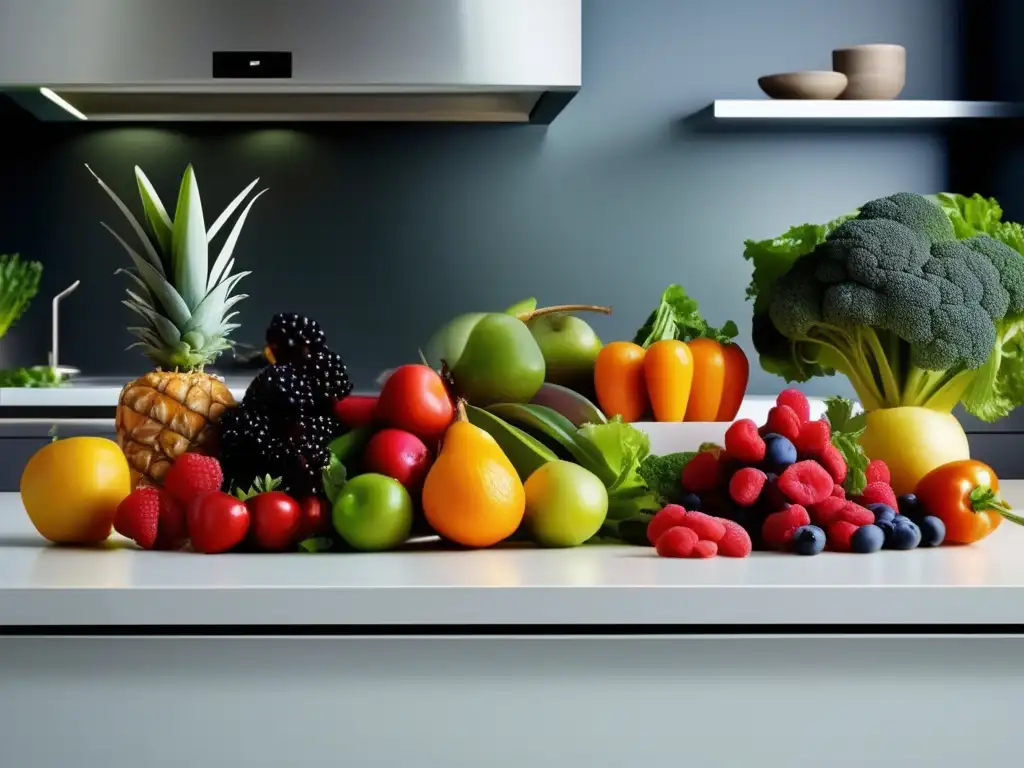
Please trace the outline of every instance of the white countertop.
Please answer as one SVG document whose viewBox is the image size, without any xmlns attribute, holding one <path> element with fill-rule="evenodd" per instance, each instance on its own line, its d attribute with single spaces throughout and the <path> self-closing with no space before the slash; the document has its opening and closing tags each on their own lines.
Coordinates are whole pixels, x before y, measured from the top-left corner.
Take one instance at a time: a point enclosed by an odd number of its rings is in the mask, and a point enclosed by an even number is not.
<svg viewBox="0 0 1024 768">
<path fill-rule="evenodd" d="M 207 554 L 143 552 L 116 538 L 101 550 L 47 547 L 30 526 L 16 493 L 0 494 L 0 625 L 50 626 L 396 625 L 444 626 L 459 625 L 930 625 L 1017 624 L 1024 614 L 1024 530 L 1007 523 L 988 539 L 975 545 L 866 555 L 826 553 L 812 557 L 757 552 L 748 559 L 675 560 L 658 558 L 651 548 L 595 546 L 567 550 L 513 549 L 462 551 L 419 550 L 376 554 Z M 1004 493 L 1019 506 L 1024 497 L 1024 481 L 1007 481 Z"/>
<path fill-rule="evenodd" d="M 64 386 L 33 388 L 0 388 L 0 407 L 116 407 L 122 388 L 132 377 L 76 377 Z M 226 376 L 225 380 L 235 398 L 240 400 L 253 376 Z"/>
</svg>

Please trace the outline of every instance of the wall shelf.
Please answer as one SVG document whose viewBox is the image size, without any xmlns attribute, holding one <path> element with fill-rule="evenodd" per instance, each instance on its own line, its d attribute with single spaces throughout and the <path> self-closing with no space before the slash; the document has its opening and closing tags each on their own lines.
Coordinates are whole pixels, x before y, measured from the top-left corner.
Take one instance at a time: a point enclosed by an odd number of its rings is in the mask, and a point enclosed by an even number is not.
<svg viewBox="0 0 1024 768">
<path fill-rule="evenodd" d="M 839 121 L 910 120 L 946 120 L 1024 117 L 1021 105 L 1009 102 L 937 100 L 900 100 L 878 101 L 856 100 L 776 100 L 764 98 L 744 100 L 715 100 L 712 105 L 713 117 L 718 120 L 835 120 Z"/>
</svg>

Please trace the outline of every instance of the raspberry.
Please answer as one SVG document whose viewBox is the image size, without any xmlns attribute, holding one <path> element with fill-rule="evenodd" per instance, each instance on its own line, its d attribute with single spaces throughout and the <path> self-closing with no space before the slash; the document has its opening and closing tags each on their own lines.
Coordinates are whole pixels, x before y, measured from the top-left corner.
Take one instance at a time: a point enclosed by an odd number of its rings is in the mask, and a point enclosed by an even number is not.
<svg viewBox="0 0 1024 768">
<path fill-rule="evenodd" d="M 888 483 L 882 482 L 870 482 L 865 488 L 860 496 L 855 499 L 859 504 L 866 507 L 873 503 L 880 503 L 885 504 L 894 509 L 898 509 L 899 507 L 895 493 Z"/>
<path fill-rule="evenodd" d="M 173 497 L 187 507 L 194 499 L 203 494 L 220 490 L 224 479 L 220 464 L 215 457 L 190 452 L 181 455 L 168 470 L 164 479 L 163 487 Z"/>
<path fill-rule="evenodd" d="M 792 503 L 803 505 L 812 505 L 822 501 L 831 495 L 834 484 L 832 479 L 828 472 L 817 463 L 810 460 L 804 460 L 789 467 L 779 476 L 778 487 Z"/>
<path fill-rule="evenodd" d="M 699 540 L 694 546 L 690 556 L 694 558 L 708 558 L 715 557 L 718 552 L 718 546 L 715 542 L 707 540 Z"/>
<path fill-rule="evenodd" d="M 850 551 L 850 541 L 854 533 L 861 527 L 852 523 L 840 520 L 828 527 L 827 532 L 827 539 L 828 547 L 833 550 L 839 552 L 846 552 Z"/>
<path fill-rule="evenodd" d="M 718 457 L 709 451 L 702 451 L 697 454 L 683 467 L 681 481 L 684 488 L 697 493 L 719 489 L 723 483 L 723 472 Z"/>
<path fill-rule="evenodd" d="M 799 436 L 801 428 L 801 420 L 794 410 L 787 405 L 773 406 L 769 411 L 765 426 L 765 434 L 774 433 L 785 437 L 791 441 L 795 441 Z"/>
<path fill-rule="evenodd" d="M 689 528 L 673 527 L 663 533 L 657 540 L 655 547 L 658 555 L 664 557 L 684 558 L 689 557 L 698 541 L 698 535 Z"/>
<path fill-rule="evenodd" d="M 719 519 L 726 531 L 725 536 L 717 542 L 718 554 L 725 557 L 743 558 L 749 556 L 752 550 L 752 540 L 746 529 L 738 523 L 730 520 Z"/>
<path fill-rule="evenodd" d="M 799 505 L 792 505 L 788 509 L 770 514 L 765 520 L 762 527 L 762 537 L 766 545 L 770 548 L 779 550 L 784 549 L 791 539 L 795 530 L 811 523 L 810 518 L 806 509 Z"/>
<path fill-rule="evenodd" d="M 724 538 L 726 530 L 720 519 L 702 512 L 687 512 L 678 524 L 691 529 L 697 534 L 699 539 L 717 542 Z"/>
<path fill-rule="evenodd" d="M 751 506 L 758 500 L 765 485 L 767 478 L 766 473 L 754 468 L 743 468 L 736 472 L 731 479 L 729 485 L 729 494 L 733 501 L 741 506 Z"/>
<path fill-rule="evenodd" d="M 797 390 L 793 389 L 788 389 L 781 392 L 778 396 L 776 401 L 778 406 L 786 406 L 793 410 L 799 419 L 801 423 L 810 421 L 810 405 L 808 400 L 804 394 Z"/>
<path fill-rule="evenodd" d="M 180 549 L 188 539 L 186 508 L 178 502 L 166 492 L 162 492 L 157 538 L 153 548 L 163 550 L 173 550 Z"/>
<path fill-rule="evenodd" d="M 683 507 L 676 504 L 668 504 L 659 511 L 651 520 L 648 524 L 647 531 L 647 537 L 649 542 L 654 546 L 663 533 L 671 528 L 683 525 L 682 521 L 685 517 L 687 513 Z"/>
<path fill-rule="evenodd" d="M 842 519 L 842 510 L 847 500 L 831 496 L 811 506 L 809 510 L 812 522 L 819 527 L 826 528 L 832 524 Z"/>
<path fill-rule="evenodd" d="M 830 444 L 821 452 L 818 460 L 821 465 L 831 476 L 834 483 L 839 484 L 844 482 L 848 472 L 848 468 L 845 460 L 841 452 L 834 446 Z"/>
<path fill-rule="evenodd" d="M 868 484 L 879 482 L 887 484 L 891 484 L 891 476 L 890 471 L 887 465 L 883 460 L 877 459 L 870 461 L 865 471 Z"/>
<path fill-rule="evenodd" d="M 838 484 L 834 484 L 832 491 L 832 496 L 838 498 L 845 499 L 846 495 L 845 490 L 842 485 Z"/>
<path fill-rule="evenodd" d="M 839 511 L 839 519 L 853 524 L 859 526 L 874 524 L 875 520 L 875 516 L 872 511 L 852 501 L 846 500 Z"/>
<path fill-rule="evenodd" d="M 144 549 L 153 549 L 157 539 L 162 493 L 158 488 L 145 487 L 135 490 L 119 503 L 114 516 L 114 528 L 120 534 L 132 540 Z"/>
<path fill-rule="evenodd" d="M 748 464 L 756 464 L 764 459 L 766 447 L 763 439 L 758 433 L 757 426 L 751 419 L 742 419 L 733 423 L 728 429 L 725 436 L 725 446 L 727 454 L 738 461 Z"/>
<path fill-rule="evenodd" d="M 831 434 L 829 422 L 823 419 L 813 421 L 808 421 L 802 425 L 800 433 L 795 442 L 796 447 L 802 456 L 817 458 L 821 456 L 831 444 Z"/>
<path fill-rule="evenodd" d="M 788 500 L 778 487 L 778 476 L 769 472 L 766 476 L 766 485 L 762 492 L 760 501 L 763 502 L 768 512 L 779 511 L 789 504 Z"/>
</svg>

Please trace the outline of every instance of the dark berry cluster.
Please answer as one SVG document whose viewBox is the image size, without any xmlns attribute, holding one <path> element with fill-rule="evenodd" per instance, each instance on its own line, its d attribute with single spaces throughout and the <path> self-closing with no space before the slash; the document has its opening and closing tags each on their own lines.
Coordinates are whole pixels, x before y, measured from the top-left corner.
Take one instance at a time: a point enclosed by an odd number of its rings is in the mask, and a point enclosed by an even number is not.
<svg viewBox="0 0 1024 768">
<path fill-rule="evenodd" d="M 295 314 L 275 314 L 265 338 L 276 363 L 264 368 L 250 385 L 241 403 L 225 413 L 221 420 L 220 450 L 226 490 L 247 489 L 255 479 L 269 475 L 282 479 L 282 489 L 296 496 L 321 494 L 321 472 L 329 460 L 328 444 L 346 430 L 333 414 L 333 405 L 351 392 L 352 388 L 343 359 L 327 347 L 324 333 L 317 322 Z"/>
</svg>

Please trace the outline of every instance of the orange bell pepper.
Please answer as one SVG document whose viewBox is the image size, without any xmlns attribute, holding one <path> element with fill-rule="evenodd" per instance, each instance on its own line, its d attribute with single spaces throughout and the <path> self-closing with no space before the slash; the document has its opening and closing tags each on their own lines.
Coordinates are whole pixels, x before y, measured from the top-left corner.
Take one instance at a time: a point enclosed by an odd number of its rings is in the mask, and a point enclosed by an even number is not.
<svg viewBox="0 0 1024 768">
<path fill-rule="evenodd" d="M 648 351 L 632 342 L 616 341 L 603 346 L 596 359 L 594 369 L 594 384 L 599 405 L 609 419 L 619 415 L 626 423 L 640 421 L 647 411 L 649 404 L 644 374 L 644 361 Z"/>
<path fill-rule="evenodd" d="M 723 388 L 718 410 L 714 420 L 721 422 L 730 422 L 734 421 L 744 398 L 749 380 L 749 362 L 743 350 L 737 343 L 725 343 L 723 349 L 725 368 Z"/>
<path fill-rule="evenodd" d="M 643 362 L 647 392 L 656 420 L 662 422 L 679 422 L 685 418 L 691 393 L 691 387 L 694 377 L 694 356 L 686 342 L 671 339 L 656 342 L 649 347 Z"/>
<path fill-rule="evenodd" d="M 1024 524 L 1024 519 L 1012 513 L 1010 505 L 999 497 L 999 481 L 994 471 L 984 463 L 974 460 L 967 459 L 950 462 L 935 468 L 920 480 L 914 491 L 922 508 L 927 514 L 936 516 L 944 523 L 946 530 L 945 542 L 960 544 L 969 544 L 985 538 L 998 528 L 1004 518 L 1018 524 Z"/>
<path fill-rule="evenodd" d="M 686 343 L 693 357 L 693 368 L 692 383 L 685 415 L 685 421 L 707 422 L 716 420 L 722 398 L 726 369 L 725 357 L 722 344 L 712 338 L 696 338 Z"/>
</svg>

